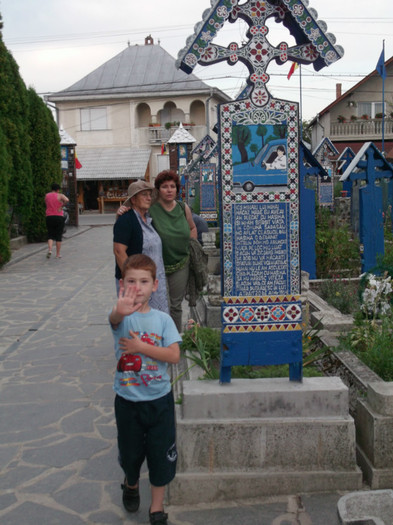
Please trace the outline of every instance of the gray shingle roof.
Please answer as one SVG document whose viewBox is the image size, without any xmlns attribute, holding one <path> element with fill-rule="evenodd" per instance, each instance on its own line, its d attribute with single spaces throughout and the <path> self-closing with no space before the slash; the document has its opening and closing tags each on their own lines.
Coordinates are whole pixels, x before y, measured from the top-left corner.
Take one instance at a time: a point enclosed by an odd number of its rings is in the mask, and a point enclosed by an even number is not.
<svg viewBox="0 0 393 525">
<path fill-rule="evenodd" d="M 114 57 L 65 90 L 53 94 L 48 98 L 55 101 L 57 97 L 67 96 L 128 94 L 143 95 L 147 93 L 156 93 L 161 95 L 165 93 L 181 92 L 210 91 L 211 87 L 200 80 L 194 75 L 188 75 L 176 68 L 174 58 L 159 45 L 136 45 L 130 46 Z M 223 93 L 223 97 L 227 98 Z"/>
<path fill-rule="evenodd" d="M 78 159 L 82 165 L 82 168 L 76 170 L 77 180 L 86 180 L 113 179 L 117 180 L 124 179 L 139 179 L 144 177 L 151 153 L 151 149 L 121 148 L 82 148 L 77 148 L 77 155 Z"/>
<path fill-rule="evenodd" d="M 181 122 L 179 128 L 175 131 L 168 141 L 168 143 L 178 143 L 176 144 L 185 143 L 191 143 L 196 142 L 196 140 L 183 126 Z"/>
</svg>

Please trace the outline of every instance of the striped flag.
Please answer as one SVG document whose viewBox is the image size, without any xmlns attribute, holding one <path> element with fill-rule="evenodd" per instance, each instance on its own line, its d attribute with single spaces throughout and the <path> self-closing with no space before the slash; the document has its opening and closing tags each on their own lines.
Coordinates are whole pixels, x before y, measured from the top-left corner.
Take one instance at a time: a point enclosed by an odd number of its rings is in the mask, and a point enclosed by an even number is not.
<svg viewBox="0 0 393 525">
<path fill-rule="evenodd" d="M 75 153 L 75 168 L 78 169 L 82 168 L 82 165 L 78 159 L 77 156 L 76 151 Z"/>
<path fill-rule="evenodd" d="M 293 62 L 287 76 L 288 81 L 299 66 L 299 64 L 295 62 Z"/>
</svg>

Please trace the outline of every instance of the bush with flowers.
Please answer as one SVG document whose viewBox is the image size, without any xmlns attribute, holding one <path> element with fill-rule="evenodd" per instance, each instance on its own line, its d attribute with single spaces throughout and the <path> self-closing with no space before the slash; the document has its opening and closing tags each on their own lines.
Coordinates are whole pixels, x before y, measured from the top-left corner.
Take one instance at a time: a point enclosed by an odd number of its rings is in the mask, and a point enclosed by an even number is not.
<svg viewBox="0 0 393 525">
<path fill-rule="evenodd" d="M 385 273 L 382 277 L 372 274 L 368 274 L 364 277 L 365 287 L 362 296 L 361 310 L 367 318 L 376 319 L 386 315 L 390 312 L 393 295 L 392 280 L 391 276 Z"/>
<path fill-rule="evenodd" d="M 359 358 L 385 381 L 393 381 L 393 314 L 392 305 L 393 297 L 392 278 L 386 271 L 383 275 L 367 274 L 362 277 L 363 287 L 361 294 L 361 307 L 355 318 L 354 327 L 348 335 L 341 338 L 341 348 L 347 349 L 349 347 Z"/>
</svg>

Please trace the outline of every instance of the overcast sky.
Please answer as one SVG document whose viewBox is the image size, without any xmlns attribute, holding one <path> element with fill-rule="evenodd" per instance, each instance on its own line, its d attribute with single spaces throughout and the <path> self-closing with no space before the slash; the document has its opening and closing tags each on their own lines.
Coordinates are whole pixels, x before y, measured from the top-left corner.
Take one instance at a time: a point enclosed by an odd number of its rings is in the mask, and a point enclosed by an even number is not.
<svg viewBox="0 0 393 525">
<path fill-rule="evenodd" d="M 68 87 L 123 50 L 127 45 L 144 44 L 145 37 L 150 34 L 167 51 L 176 58 L 178 53 L 185 45 L 187 37 L 193 33 L 195 24 L 201 20 L 203 11 L 210 7 L 210 0 L 15 0 L 0 0 L 0 12 L 3 18 L 3 40 L 19 65 L 21 74 L 27 86 L 33 86 L 39 94 L 58 91 Z M 344 48 L 345 53 L 343 58 L 331 66 L 316 73 L 312 66 L 302 67 L 302 111 L 304 119 L 310 119 L 335 99 L 336 83 L 341 83 L 344 93 L 375 68 L 385 39 L 385 60 L 393 56 L 393 5 L 391 0 L 376 0 L 372 3 L 368 0 L 310 0 L 309 7 L 316 9 L 319 18 L 327 23 L 329 32 L 335 35 L 337 44 Z M 243 65 L 230 66 L 224 63 L 219 65 L 195 68 L 195 72 L 202 80 L 223 90 L 231 97 L 236 96 L 249 73 Z M 267 70 L 271 77 L 267 86 L 271 94 L 278 98 L 299 101 L 299 69 L 288 82 L 287 76 L 290 66 L 289 62 L 279 67 L 272 62 Z M 242 22 L 223 26 L 216 42 L 226 46 L 233 41 L 240 43 L 245 40 L 246 25 Z M 270 22 L 269 41 L 275 45 L 284 41 L 293 46 L 294 41 L 282 24 Z M 393 101 L 393 93 L 386 93 L 386 101 Z"/>
</svg>

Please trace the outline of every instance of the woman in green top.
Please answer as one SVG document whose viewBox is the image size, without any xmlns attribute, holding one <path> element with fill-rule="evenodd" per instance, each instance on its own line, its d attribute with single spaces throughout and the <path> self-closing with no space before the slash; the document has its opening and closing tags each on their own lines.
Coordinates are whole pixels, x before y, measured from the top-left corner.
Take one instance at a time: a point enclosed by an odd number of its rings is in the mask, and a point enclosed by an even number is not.
<svg viewBox="0 0 393 525">
<path fill-rule="evenodd" d="M 182 304 L 188 280 L 189 270 L 189 237 L 197 238 L 197 231 L 190 208 L 184 203 L 180 203 L 176 200 L 180 187 L 180 178 L 173 170 L 166 170 L 159 173 L 156 178 L 154 184 L 158 194 L 156 202 L 150 207 L 149 213 L 153 220 L 153 225 L 161 238 L 163 250 L 163 257 L 168 286 L 170 314 L 174 321 L 178 330 L 182 332 Z"/>
</svg>

